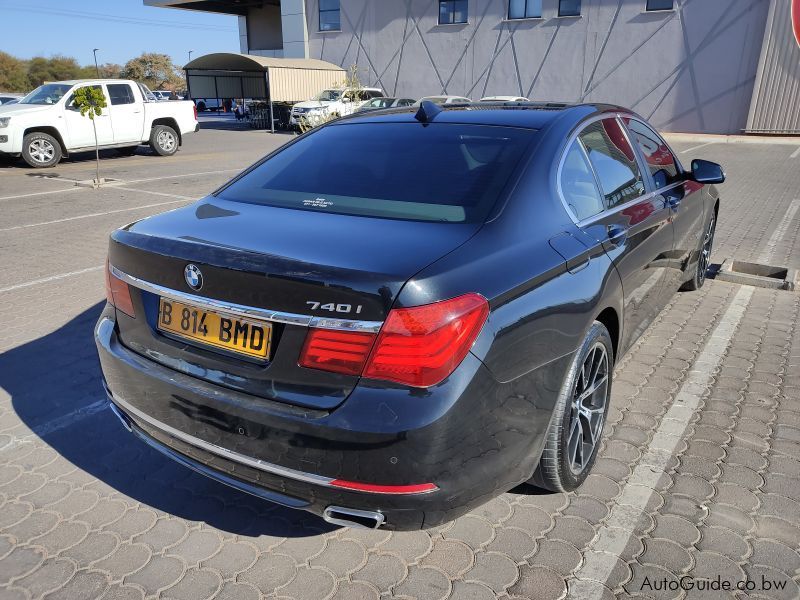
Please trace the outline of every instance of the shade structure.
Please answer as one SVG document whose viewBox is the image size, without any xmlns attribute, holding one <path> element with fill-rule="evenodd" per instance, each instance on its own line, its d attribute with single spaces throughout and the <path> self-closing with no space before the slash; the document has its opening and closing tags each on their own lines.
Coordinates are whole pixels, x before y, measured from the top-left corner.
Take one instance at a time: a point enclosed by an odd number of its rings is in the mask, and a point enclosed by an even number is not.
<svg viewBox="0 0 800 600">
<path fill-rule="evenodd" d="M 346 72 L 338 65 L 315 59 L 277 58 L 231 53 L 215 53 L 198 57 L 184 66 L 190 96 L 194 98 L 248 98 L 269 100 L 273 102 L 295 102 L 307 100 L 326 88 L 344 85 Z"/>
</svg>

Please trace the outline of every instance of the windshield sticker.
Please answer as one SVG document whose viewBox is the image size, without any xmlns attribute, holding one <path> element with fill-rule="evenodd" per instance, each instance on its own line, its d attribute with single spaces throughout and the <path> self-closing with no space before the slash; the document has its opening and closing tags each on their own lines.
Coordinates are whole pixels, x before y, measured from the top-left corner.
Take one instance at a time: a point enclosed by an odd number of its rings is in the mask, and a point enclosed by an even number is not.
<svg viewBox="0 0 800 600">
<path fill-rule="evenodd" d="M 302 202 L 304 206 L 319 208 L 326 208 L 333 205 L 333 202 L 328 200 L 324 198 L 319 198 L 312 199 L 307 199 Z"/>
</svg>

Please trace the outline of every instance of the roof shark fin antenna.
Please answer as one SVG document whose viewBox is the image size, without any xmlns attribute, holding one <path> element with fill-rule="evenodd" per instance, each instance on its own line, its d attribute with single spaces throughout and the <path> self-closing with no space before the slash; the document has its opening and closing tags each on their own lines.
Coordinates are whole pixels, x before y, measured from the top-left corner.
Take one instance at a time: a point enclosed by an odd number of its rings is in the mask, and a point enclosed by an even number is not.
<svg viewBox="0 0 800 600">
<path fill-rule="evenodd" d="M 434 103 L 428 100 L 423 100 L 420 105 L 418 110 L 415 115 L 415 119 L 424 124 L 432 122 L 435 117 L 444 110 L 441 107 Z"/>
</svg>

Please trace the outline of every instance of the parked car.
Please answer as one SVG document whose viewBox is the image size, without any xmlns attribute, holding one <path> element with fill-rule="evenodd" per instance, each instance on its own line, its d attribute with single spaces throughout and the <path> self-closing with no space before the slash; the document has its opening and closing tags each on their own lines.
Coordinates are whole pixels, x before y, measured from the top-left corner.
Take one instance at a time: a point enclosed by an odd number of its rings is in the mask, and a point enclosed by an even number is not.
<svg viewBox="0 0 800 600">
<path fill-rule="evenodd" d="M 221 99 L 211 98 L 203 98 L 199 99 L 195 99 L 194 102 L 197 108 L 198 112 L 213 111 L 219 112 L 223 107 Z"/>
<path fill-rule="evenodd" d="M 209 196 L 190 205 L 139 221 L 114 232 L 110 239 L 106 305 L 96 326 L 95 336 L 110 404 L 127 429 L 179 462 L 227 484 L 285 506 L 313 511 L 333 524 L 398 529 L 428 528 L 452 519 L 525 481 L 555 491 L 573 491 L 585 480 L 594 463 L 609 408 L 614 366 L 679 288 L 696 289 L 704 284 L 720 203 L 716 184 L 725 181 L 720 165 L 695 159 L 689 171 L 643 118 L 623 108 L 603 105 L 548 106 L 522 111 L 513 106 L 443 109 L 425 101 L 418 110 L 369 112 L 323 126 L 279 148 Z"/>
<path fill-rule="evenodd" d="M 18 102 L 24 96 L 23 94 L 9 93 L 0 93 L 0 105 L 13 104 Z"/>
<path fill-rule="evenodd" d="M 442 96 L 432 96 L 424 97 L 416 101 L 414 105 L 419 106 L 424 101 L 428 101 L 438 105 L 472 103 L 471 99 L 465 97 L 444 95 Z"/>
<path fill-rule="evenodd" d="M 383 90 L 379 88 L 340 88 L 324 90 L 311 100 L 297 103 L 292 108 L 290 116 L 290 125 L 295 126 L 299 125 L 299 119 L 303 117 L 312 120 L 321 120 L 331 117 L 337 117 L 351 114 L 367 101 L 371 99 L 384 96 Z"/>
<path fill-rule="evenodd" d="M 152 94 L 146 86 L 127 80 L 107 79 L 89 79 L 48 83 L 37 88 L 16 104 L 0 106 L 0 153 L 13 156 L 20 156 L 31 167 L 53 167 L 68 153 L 95 149 L 95 129 L 100 148 L 116 148 L 122 152 L 131 153 L 142 143 L 148 143 L 157 154 L 164 156 L 175 154 L 182 142 L 183 136 L 198 129 L 195 109 L 190 102 L 178 102 L 162 103 L 151 100 Z M 74 91 L 87 85 L 103 90 L 107 106 L 93 123 L 88 117 L 82 116 L 73 102 Z"/>
<path fill-rule="evenodd" d="M 415 100 L 406 98 L 396 98 L 376 97 L 362 104 L 357 110 L 358 112 L 362 111 L 386 108 L 393 108 L 411 106 L 414 104 Z"/>
<path fill-rule="evenodd" d="M 169 90 L 155 90 L 151 93 L 153 93 L 157 100 L 162 101 L 169 100 L 173 92 Z"/>
<path fill-rule="evenodd" d="M 528 98 L 523 97 L 511 96 L 489 96 L 487 97 L 481 98 L 480 102 L 529 102 Z"/>
</svg>

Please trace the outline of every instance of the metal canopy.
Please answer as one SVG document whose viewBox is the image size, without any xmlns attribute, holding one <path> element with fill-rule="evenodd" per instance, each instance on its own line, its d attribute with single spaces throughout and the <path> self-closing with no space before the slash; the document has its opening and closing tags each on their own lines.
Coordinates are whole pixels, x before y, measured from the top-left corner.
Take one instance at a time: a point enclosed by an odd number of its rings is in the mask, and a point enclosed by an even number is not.
<svg viewBox="0 0 800 600">
<path fill-rule="evenodd" d="M 346 71 L 337 65 L 316 59 L 275 58 L 233 53 L 215 53 L 198 57 L 184 66 L 190 95 L 194 98 L 212 97 L 217 98 L 243 98 L 266 99 L 275 102 L 296 102 L 309 99 L 324 89 L 344 84 Z"/>
</svg>

